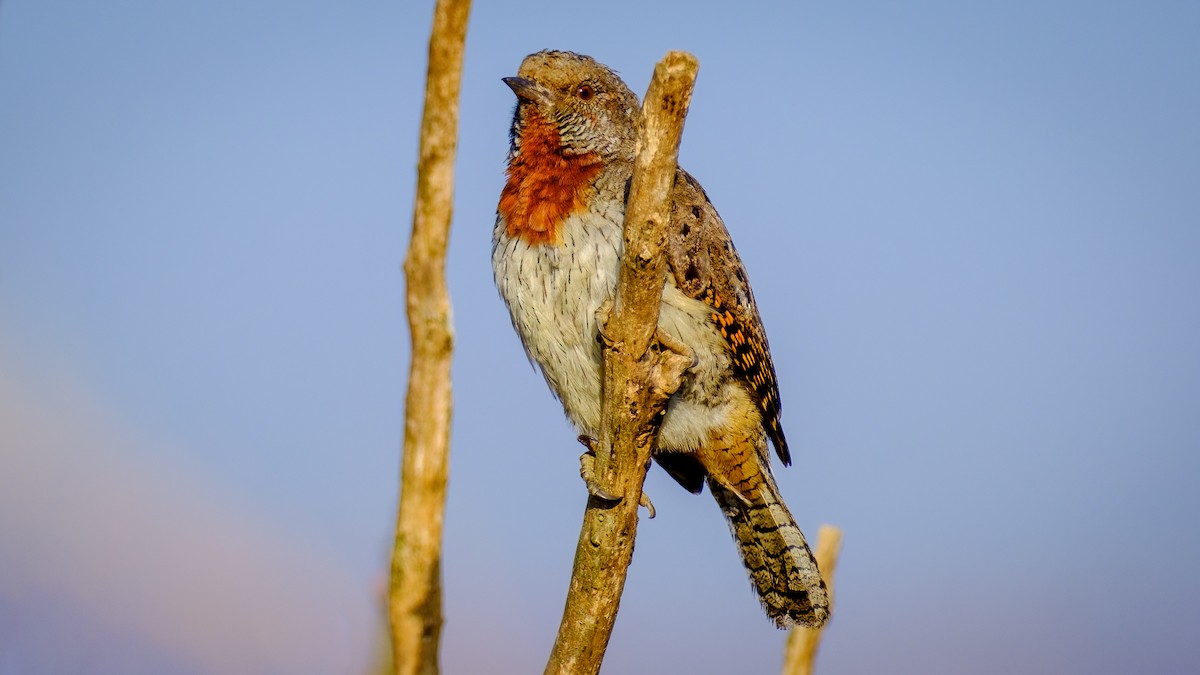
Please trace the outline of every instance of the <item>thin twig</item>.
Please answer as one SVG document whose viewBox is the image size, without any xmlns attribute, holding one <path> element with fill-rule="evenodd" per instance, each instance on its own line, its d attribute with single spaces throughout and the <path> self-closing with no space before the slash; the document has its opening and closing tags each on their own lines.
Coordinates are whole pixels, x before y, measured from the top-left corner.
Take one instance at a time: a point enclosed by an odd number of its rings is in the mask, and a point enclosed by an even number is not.
<svg viewBox="0 0 1200 675">
<path fill-rule="evenodd" d="M 818 648 L 824 628 L 796 627 L 790 632 L 785 652 L 785 657 L 782 675 L 812 675 Z M 815 555 L 820 570 L 828 590 L 831 610 L 834 602 L 834 573 L 841 547 L 842 535 L 841 529 L 831 525 L 822 525 L 818 532 Z"/>
<path fill-rule="evenodd" d="M 642 107 L 642 128 L 625 217 L 625 249 L 613 310 L 603 332 L 605 336 L 602 423 L 596 450 L 595 476 L 598 485 L 610 494 L 623 497 L 615 505 L 591 497 L 586 508 L 575 558 L 574 568 L 560 629 L 545 672 L 549 674 L 598 674 L 612 630 L 632 555 L 637 525 L 639 500 L 654 441 L 653 421 L 691 361 L 667 350 L 651 351 L 666 274 L 662 251 L 669 220 L 669 197 L 676 171 L 678 147 L 698 68 L 696 58 L 684 52 L 670 52 L 658 63 Z"/>
<path fill-rule="evenodd" d="M 452 213 L 453 172 L 457 138 L 458 105 L 469 0 L 437 0 L 431 36 L 412 233 L 405 264 L 407 311 L 412 343 L 409 383 L 405 406 L 405 430 L 400 495 L 391 572 L 389 611 L 395 672 L 399 675 L 434 675 L 439 671 L 438 652 L 442 622 L 441 579 L 441 548 L 448 465 L 451 401 L 450 370 L 453 338 L 445 276 L 445 257 Z"/>
</svg>

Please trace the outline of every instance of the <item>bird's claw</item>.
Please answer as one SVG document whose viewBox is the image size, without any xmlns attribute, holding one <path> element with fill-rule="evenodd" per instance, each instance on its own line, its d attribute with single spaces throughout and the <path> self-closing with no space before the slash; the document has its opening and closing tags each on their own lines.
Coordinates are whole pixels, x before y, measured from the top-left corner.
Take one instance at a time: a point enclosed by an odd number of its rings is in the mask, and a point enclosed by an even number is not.
<svg viewBox="0 0 1200 675">
<path fill-rule="evenodd" d="M 655 518 L 656 512 L 654 507 L 647 494 L 643 491 L 640 496 L 639 505 L 647 509 L 649 519 Z"/>
</svg>

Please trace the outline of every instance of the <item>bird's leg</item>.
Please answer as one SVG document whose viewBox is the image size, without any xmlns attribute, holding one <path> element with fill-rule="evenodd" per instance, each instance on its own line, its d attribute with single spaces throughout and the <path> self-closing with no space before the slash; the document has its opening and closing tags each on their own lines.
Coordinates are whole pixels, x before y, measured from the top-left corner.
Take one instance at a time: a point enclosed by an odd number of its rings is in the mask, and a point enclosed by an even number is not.
<svg viewBox="0 0 1200 675">
<path fill-rule="evenodd" d="M 603 501 L 613 503 L 619 502 L 621 497 L 613 495 L 604 489 L 597 483 L 595 475 L 595 462 L 596 458 L 594 446 L 597 439 L 587 435 L 580 435 L 577 440 L 588 449 L 580 457 L 581 468 L 580 474 L 590 495 Z M 656 513 L 655 509 L 650 499 L 643 490 L 638 503 L 647 509 L 649 518 L 654 518 Z"/>
</svg>

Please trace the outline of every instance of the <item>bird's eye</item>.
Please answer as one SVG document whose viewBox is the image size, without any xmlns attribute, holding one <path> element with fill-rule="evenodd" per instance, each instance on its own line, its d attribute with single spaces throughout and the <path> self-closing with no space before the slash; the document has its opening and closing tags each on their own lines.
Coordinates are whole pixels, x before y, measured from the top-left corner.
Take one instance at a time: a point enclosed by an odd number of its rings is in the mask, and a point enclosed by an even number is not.
<svg viewBox="0 0 1200 675">
<path fill-rule="evenodd" d="M 576 91 L 577 97 L 585 101 L 590 100 L 594 95 L 594 90 L 592 86 L 587 84 L 583 84 L 578 87 Z"/>
</svg>

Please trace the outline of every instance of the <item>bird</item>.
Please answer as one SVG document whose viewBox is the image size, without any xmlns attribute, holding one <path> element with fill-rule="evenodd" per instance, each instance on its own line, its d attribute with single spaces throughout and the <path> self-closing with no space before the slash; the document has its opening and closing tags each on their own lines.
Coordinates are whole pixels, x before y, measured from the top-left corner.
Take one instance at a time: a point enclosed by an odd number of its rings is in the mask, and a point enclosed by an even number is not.
<svg viewBox="0 0 1200 675">
<path fill-rule="evenodd" d="M 495 283 L 529 359 L 536 364 L 583 440 L 600 437 L 602 353 L 598 313 L 614 299 L 623 245 L 623 221 L 641 121 L 639 100 L 616 72 L 591 57 L 568 51 L 544 50 L 525 57 L 515 76 L 502 79 L 516 96 L 505 175 L 493 231 L 492 261 Z M 669 230 L 664 249 L 667 271 L 657 329 L 665 339 L 686 346 L 693 358 L 679 388 L 667 402 L 652 455 L 656 463 L 687 490 L 698 495 L 706 484 L 724 515 L 766 615 L 780 628 L 823 626 L 830 616 L 830 596 L 809 546 L 781 496 L 770 467 L 770 442 L 785 466 L 792 461 L 781 423 L 777 378 L 763 325 L 745 270 L 726 227 L 701 185 L 688 173 L 678 168 L 671 189 Z"/>
</svg>

